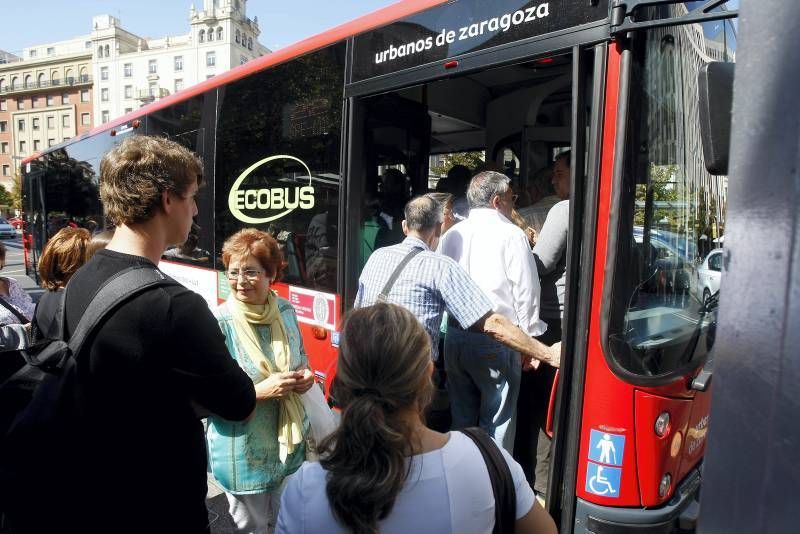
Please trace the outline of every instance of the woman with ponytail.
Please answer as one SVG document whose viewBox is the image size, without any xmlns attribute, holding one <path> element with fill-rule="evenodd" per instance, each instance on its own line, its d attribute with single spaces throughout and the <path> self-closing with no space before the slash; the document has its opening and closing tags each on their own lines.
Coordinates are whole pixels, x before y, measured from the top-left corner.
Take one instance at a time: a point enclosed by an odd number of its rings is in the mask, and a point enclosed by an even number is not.
<svg viewBox="0 0 800 534">
<path fill-rule="evenodd" d="M 460 432 L 440 433 L 425 427 L 423 415 L 433 393 L 431 378 L 433 367 L 429 337 L 417 319 L 407 309 L 391 304 L 377 304 L 350 312 L 343 325 L 335 388 L 336 397 L 343 410 L 340 426 L 321 446 L 321 463 L 307 463 L 288 480 L 282 499 L 277 531 L 281 533 L 447 533 L 491 533 L 494 527 L 495 503 L 488 471 L 481 452 L 472 440 Z M 553 521 L 536 501 L 520 467 L 506 452 L 502 452 L 511 472 L 516 493 L 515 533 L 548 534 L 556 532 Z"/>
<path fill-rule="evenodd" d="M 270 288 L 270 284 L 279 276 L 284 265 L 283 257 L 275 239 L 267 233 L 253 229 L 244 229 L 227 239 L 223 245 L 222 256 L 231 291 L 227 301 L 217 309 L 215 314 L 226 339 L 228 350 L 254 382 L 257 402 L 254 414 L 245 422 L 234 422 L 210 416 L 207 435 L 210 465 L 213 475 L 225 490 L 231 514 L 238 532 L 267 533 L 269 524 L 273 524 L 279 498 L 273 496 L 286 476 L 297 470 L 305 459 L 305 439 L 309 426 L 299 395 L 311 388 L 313 382 L 294 310 L 289 302 L 278 297 Z"/>
</svg>

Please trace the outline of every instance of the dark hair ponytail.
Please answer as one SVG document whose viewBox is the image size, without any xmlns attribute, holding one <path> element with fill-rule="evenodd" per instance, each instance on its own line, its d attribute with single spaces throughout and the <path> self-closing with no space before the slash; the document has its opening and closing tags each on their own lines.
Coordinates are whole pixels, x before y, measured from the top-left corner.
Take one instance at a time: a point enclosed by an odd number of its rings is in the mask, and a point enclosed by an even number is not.
<svg viewBox="0 0 800 534">
<path fill-rule="evenodd" d="M 410 465 L 409 456 L 413 450 L 412 429 L 402 415 L 412 408 L 422 413 L 432 397 L 432 384 L 429 372 L 430 358 L 430 339 L 415 317 L 406 309 L 390 304 L 377 304 L 370 307 L 354 311 L 344 320 L 336 380 L 336 396 L 343 408 L 341 424 L 335 432 L 321 444 L 321 464 L 328 471 L 326 492 L 334 514 L 341 523 L 356 534 L 378 533 L 378 521 L 387 517 L 408 476 Z"/>
</svg>

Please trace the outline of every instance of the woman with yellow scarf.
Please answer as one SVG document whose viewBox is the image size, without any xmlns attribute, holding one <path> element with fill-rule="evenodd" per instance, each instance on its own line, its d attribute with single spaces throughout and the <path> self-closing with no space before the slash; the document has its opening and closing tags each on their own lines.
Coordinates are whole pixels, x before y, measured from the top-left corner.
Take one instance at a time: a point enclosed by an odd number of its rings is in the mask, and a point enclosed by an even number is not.
<svg viewBox="0 0 800 534">
<path fill-rule="evenodd" d="M 275 239 L 267 233 L 253 229 L 244 229 L 229 237 L 223 245 L 222 257 L 231 290 L 230 298 L 215 311 L 230 353 L 255 384 L 257 403 L 254 415 L 245 422 L 234 422 L 210 416 L 207 435 L 210 464 L 213 475 L 226 491 L 231 515 L 239 532 L 265 533 L 276 518 L 280 498 L 279 491 L 284 478 L 297 470 L 305 459 L 305 437 L 310 428 L 299 396 L 313 386 L 313 376 L 309 369 L 295 313 L 290 303 L 276 295 L 268 286 L 279 276 L 284 264 L 283 256 Z"/>
</svg>

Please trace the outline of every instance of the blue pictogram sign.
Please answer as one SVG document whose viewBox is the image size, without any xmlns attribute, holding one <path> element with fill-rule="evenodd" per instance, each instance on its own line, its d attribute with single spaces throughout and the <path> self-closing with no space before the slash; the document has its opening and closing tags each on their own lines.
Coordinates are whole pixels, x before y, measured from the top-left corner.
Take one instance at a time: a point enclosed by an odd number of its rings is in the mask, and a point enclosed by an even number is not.
<svg viewBox="0 0 800 534">
<path fill-rule="evenodd" d="M 625 439 L 624 435 L 609 433 L 592 429 L 590 435 L 590 443 L 588 455 L 589 460 L 609 465 L 621 466 L 623 458 Z"/>
<path fill-rule="evenodd" d="M 585 488 L 587 492 L 597 495 L 612 498 L 618 498 L 620 493 L 620 485 L 622 469 L 600 465 L 592 462 L 587 462 L 586 484 Z"/>
</svg>

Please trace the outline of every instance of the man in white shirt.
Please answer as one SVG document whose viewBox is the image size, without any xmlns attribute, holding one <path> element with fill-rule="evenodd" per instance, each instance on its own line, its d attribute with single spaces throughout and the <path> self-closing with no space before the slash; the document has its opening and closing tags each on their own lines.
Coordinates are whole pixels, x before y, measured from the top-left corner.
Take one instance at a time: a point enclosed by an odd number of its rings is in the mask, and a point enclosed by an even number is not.
<svg viewBox="0 0 800 534">
<path fill-rule="evenodd" d="M 514 201 L 509 178 L 498 172 L 486 171 L 478 174 L 471 181 L 467 195 L 471 210 L 468 219 L 454 226 L 442 236 L 439 250 L 459 263 L 490 299 L 496 312 L 504 316 L 530 336 L 539 336 L 545 332 L 546 324 L 539 319 L 540 286 L 535 263 L 525 233 L 510 221 Z M 502 444 L 509 452 L 513 452 L 516 406 L 522 367 L 520 355 L 486 336 L 462 330 L 459 325 L 450 323 L 445 344 L 445 359 L 454 429 L 479 425 Z"/>
</svg>

